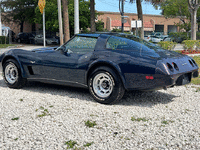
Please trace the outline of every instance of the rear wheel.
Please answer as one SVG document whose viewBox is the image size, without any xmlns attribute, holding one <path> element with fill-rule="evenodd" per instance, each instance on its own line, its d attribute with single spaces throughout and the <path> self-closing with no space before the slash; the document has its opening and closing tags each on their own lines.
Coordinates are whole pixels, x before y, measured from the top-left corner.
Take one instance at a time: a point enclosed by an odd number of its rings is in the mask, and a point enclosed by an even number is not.
<svg viewBox="0 0 200 150">
<path fill-rule="evenodd" d="M 89 90 L 91 94 L 97 102 L 105 104 L 108 104 L 116 102 L 122 98 L 124 94 L 125 89 L 124 88 L 121 80 L 119 76 L 111 69 L 107 67 L 99 67 L 90 75 L 88 83 L 89 86 Z"/>
<path fill-rule="evenodd" d="M 3 76 L 4 80 L 8 87 L 13 88 L 22 88 L 25 84 L 27 80 L 21 76 L 21 69 L 20 71 L 18 63 L 15 60 L 11 59 L 7 60 L 3 65 Z"/>
</svg>

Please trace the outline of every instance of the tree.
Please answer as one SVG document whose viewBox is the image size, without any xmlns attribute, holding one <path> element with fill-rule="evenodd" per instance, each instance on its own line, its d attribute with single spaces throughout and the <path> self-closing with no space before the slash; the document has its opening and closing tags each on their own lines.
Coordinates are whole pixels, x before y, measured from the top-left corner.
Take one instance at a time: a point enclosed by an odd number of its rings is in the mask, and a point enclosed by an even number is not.
<svg viewBox="0 0 200 150">
<path fill-rule="evenodd" d="M 143 23 L 143 16 L 142 9 L 141 0 L 136 0 L 137 10 L 138 16 L 138 20 L 141 20 L 142 22 Z M 144 36 L 144 27 L 142 23 L 142 27 L 140 28 L 139 29 L 139 35 L 143 40 Z M 132 4 L 134 0 L 130 0 L 130 1 Z"/>
<path fill-rule="evenodd" d="M 95 4 L 94 0 L 90 0 L 90 20 L 91 28 L 91 32 L 95 32 L 96 31 L 95 22 Z"/>
<path fill-rule="evenodd" d="M 68 7 L 68 0 L 62 0 L 63 10 L 63 16 L 64 30 L 64 42 L 67 42 L 70 38 L 69 23 Z"/>
<path fill-rule="evenodd" d="M 186 30 L 187 33 L 190 30 L 191 26 L 190 22 L 187 22 L 186 19 L 190 19 L 190 14 L 188 8 L 188 3 L 187 1 L 189 0 L 166 0 L 166 1 L 161 3 L 160 6 L 160 7 L 162 10 L 162 14 L 167 18 L 172 18 L 179 17 L 180 21 L 180 23 L 175 24 L 180 27 L 181 30 L 182 28 Z"/>
<path fill-rule="evenodd" d="M 1 2 L 1 4 L 7 12 L 4 15 L 6 16 L 3 16 L 5 22 L 9 22 L 11 21 L 18 22 L 20 25 L 20 31 L 23 32 L 23 25 L 25 21 L 29 21 L 27 22 L 32 23 L 34 22 L 35 14 L 35 9 L 37 6 L 37 1 L 35 0 L 5 0 Z"/>
<path fill-rule="evenodd" d="M 45 26 L 46 30 L 50 31 L 57 32 L 59 27 L 58 17 L 58 13 L 57 0 L 48 0 L 47 2 L 46 0 L 45 11 Z M 37 23 L 42 24 L 43 22 L 43 17 L 39 9 L 39 7 L 36 7 L 35 11 L 36 17 L 34 18 L 34 22 Z"/>
<path fill-rule="evenodd" d="M 200 2 L 197 0 L 188 0 L 189 9 L 191 16 L 191 38 L 192 40 L 196 40 L 196 25 L 197 11 L 200 5 Z"/>
<path fill-rule="evenodd" d="M 52 31 L 58 31 L 59 26 L 58 25 L 58 15 L 57 4 L 57 0 L 47 0 L 46 2 L 45 11 L 46 29 Z M 90 2 L 83 0 L 79 0 L 79 14 L 80 28 L 82 31 L 86 31 L 90 26 Z M 73 36 L 74 34 L 74 0 L 68 0 L 68 10 L 69 22 L 69 26 L 70 36 Z M 41 24 L 42 24 L 42 15 L 40 12 L 38 7 L 37 6 L 35 11 L 36 13 L 35 22 Z"/>
</svg>

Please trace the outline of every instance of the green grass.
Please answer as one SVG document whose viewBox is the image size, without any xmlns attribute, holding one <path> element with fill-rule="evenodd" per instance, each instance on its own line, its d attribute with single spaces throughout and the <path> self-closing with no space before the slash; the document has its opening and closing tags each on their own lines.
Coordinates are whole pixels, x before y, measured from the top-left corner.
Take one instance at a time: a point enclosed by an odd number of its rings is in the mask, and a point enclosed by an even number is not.
<svg viewBox="0 0 200 150">
<path fill-rule="evenodd" d="M 92 145 L 94 142 L 90 142 L 92 143 L 87 143 L 84 145 L 82 146 L 87 147 L 88 147 Z"/>
<path fill-rule="evenodd" d="M 0 44 L 0 48 L 7 48 L 9 46 L 16 46 L 13 44 Z"/>
<path fill-rule="evenodd" d="M 18 120 L 20 118 L 18 117 L 14 118 L 10 119 L 12 120 Z"/>
<path fill-rule="evenodd" d="M 200 85 L 200 76 L 196 78 L 192 78 L 191 83 L 196 85 Z M 197 56 L 193 57 L 193 58 L 200 68 L 200 65 L 200 56 Z M 200 70 L 199 68 L 199 73 L 200 71 Z"/>
<path fill-rule="evenodd" d="M 87 120 L 89 121 L 85 121 L 85 125 L 90 128 L 95 126 L 96 125 L 97 125 L 95 121 L 92 121 L 94 122 Z"/>
<path fill-rule="evenodd" d="M 74 141 L 71 140 L 64 143 L 67 145 L 67 149 L 72 148 L 78 143 L 75 141 Z"/>
<path fill-rule="evenodd" d="M 160 123 L 167 125 L 165 124 L 173 123 L 175 121 L 169 120 L 164 120 Z"/>
<path fill-rule="evenodd" d="M 137 122 L 144 121 L 145 122 L 149 120 L 145 118 L 139 118 L 131 117 L 131 120 L 134 121 L 139 121 Z"/>
<path fill-rule="evenodd" d="M 175 50 L 175 52 L 180 53 L 182 53 L 181 50 Z"/>
</svg>

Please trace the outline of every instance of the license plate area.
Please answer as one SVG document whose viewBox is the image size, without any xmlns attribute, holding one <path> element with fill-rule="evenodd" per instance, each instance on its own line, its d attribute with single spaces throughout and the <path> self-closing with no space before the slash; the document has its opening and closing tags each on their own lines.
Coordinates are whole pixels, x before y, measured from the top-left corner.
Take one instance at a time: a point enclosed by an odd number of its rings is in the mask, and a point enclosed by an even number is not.
<svg viewBox="0 0 200 150">
<path fill-rule="evenodd" d="M 183 85 L 187 84 L 191 82 L 191 73 L 186 73 L 188 74 L 184 74 L 179 77 L 176 81 L 176 85 Z"/>
</svg>

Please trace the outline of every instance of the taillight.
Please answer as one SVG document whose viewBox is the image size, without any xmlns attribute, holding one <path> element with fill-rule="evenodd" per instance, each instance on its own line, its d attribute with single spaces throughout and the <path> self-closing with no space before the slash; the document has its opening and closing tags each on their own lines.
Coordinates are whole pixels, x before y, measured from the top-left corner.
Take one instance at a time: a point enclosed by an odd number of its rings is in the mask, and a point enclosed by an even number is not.
<svg viewBox="0 0 200 150">
<path fill-rule="evenodd" d="M 146 79 L 149 80 L 153 80 L 155 78 L 152 76 L 146 76 Z"/>
</svg>

